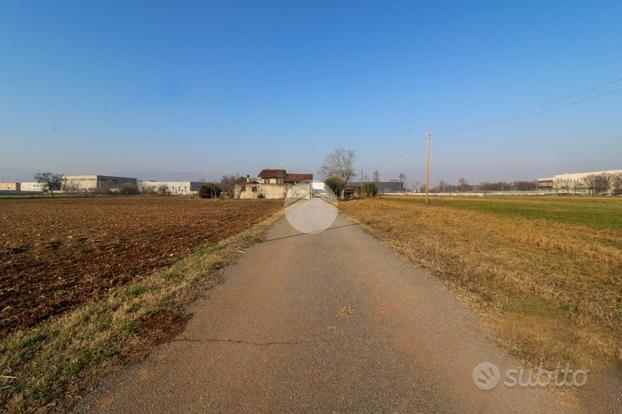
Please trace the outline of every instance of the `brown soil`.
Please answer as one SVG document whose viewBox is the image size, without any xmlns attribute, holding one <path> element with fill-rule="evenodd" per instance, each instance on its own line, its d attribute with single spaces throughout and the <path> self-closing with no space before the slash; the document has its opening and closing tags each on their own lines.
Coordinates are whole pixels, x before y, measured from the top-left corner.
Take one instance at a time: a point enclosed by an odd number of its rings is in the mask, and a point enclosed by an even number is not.
<svg viewBox="0 0 622 414">
<path fill-rule="evenodd" d="M 0 338 L 14 330 L 32 325 L 84 303 L 157 268 L 169 265 L 192 252 L 200 245 L 216 242 L 244 230 L 277 211 L 281 203 L 266 201 L 217 201 L 170 197 L 116 197 L 112 198 L 0 200 Z"/>
</svg>

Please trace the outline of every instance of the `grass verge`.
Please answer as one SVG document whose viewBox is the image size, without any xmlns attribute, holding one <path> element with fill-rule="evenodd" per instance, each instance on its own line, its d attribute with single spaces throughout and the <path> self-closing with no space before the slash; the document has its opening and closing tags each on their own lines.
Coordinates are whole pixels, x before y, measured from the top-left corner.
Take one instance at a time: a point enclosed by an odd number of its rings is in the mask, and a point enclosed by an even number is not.
<svg viewBox="0 0 622 414">
<path fill-rule="evenodd" d="M 247 230 L 216 243 L 203 245 L 192 254 L 168 268 L 157 271 L 142 279 L 111 291 L 107 297 L 92 302 L 59 317 L 11 334 L 0 341 L 0 410 L 8 412 L 65 411 L 90 389 L 105 375 L 128 363 L 144 357 L 151 346 L 166 340 L 182 330 L 189 316 L 185 314 L 184 307 L 221 281 L 220 269 L 240 255 L 240 251 L 258 240 L 266 229 L 280 217 L 279 213 Z"/>
</svg>

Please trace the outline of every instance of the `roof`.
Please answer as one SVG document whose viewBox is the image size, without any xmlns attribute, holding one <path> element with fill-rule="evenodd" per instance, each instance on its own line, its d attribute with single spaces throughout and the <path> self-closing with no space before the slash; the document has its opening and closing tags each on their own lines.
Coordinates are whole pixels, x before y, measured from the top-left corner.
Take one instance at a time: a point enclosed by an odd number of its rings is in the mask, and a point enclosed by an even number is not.
<svg viewBox="0 0 622 414">
<path fill-rule="evenodd" d="M 286 170 L 282 169 L 263 169 L 259 174 L 260 179 L 261 178 L 284 178 L 287 174 L 286 175 Z"/>
<path fill-rule="evenodd" d="M 309 181 L 313 180 L 313 174 L 304 173 L 301 173 L 297 174 L 286 174 L 285 182 L 296 182 Z"/>
</svg>

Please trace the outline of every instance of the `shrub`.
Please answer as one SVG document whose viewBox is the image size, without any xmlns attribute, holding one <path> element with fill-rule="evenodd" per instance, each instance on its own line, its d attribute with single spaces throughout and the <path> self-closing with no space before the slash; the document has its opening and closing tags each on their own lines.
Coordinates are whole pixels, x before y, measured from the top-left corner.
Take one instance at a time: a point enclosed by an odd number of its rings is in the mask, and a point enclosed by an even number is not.
<svg viewBox="0 0 622 414">
<path fill-rule="evenodd" d="M 259 193 L 257 196 L 258 199 L 264 199 L 265 197 L 266 196 L 262 193 Z"/>
<path fill-rule="evenodd" d="M 364 188 L 364 192 L 366 197 L 374 197 L 376 196 L 378 192 L 377 187 L 374 183 L 365 183 Z"/>
<path fill-rule="evenodd" d="M 216 184 L 212 183 L 204 183 L 199 189 L 198 194 L 200 198 L 218 198 L 223 190 Z"/>
<path fill-rule="evenodd" d="M 137 195 L 140 193 L 139 189 L 137 185 L 129 184 L 125 184 L 119 189 L 118 193 L 121 195 Z"/>
<path fill-rule="evenodd" d="M 336 176 L 330 176 L 325 179 L 324 184 L 330 188 L 336 196 L 340 195 L 345 185 L 345 182 L 343 178 Z"/>
</svg>

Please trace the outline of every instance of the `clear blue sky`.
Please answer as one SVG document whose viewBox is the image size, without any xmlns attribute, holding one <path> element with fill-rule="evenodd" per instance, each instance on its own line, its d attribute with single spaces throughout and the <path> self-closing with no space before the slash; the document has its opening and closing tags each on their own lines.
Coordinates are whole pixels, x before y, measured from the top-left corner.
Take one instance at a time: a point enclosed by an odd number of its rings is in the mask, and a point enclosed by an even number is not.
<svg viewBox="0 0 622 414">
<path fill-rule="evenodd" d="M 137 175 L 143 178 L 215 178 L 225 173 L 256 174 L 263 167 L 281 167 L 293 171 L 317 171 L 326 153 L 334 146 L 352 147 L 358 154 L 357 169 L 380 169 L 381 178 L 393 178 L 403 171 L 412 182 L 423 178 L 424 145 L 411 149 L 430 130 L 435 133 L 514 113 L 519 109 L 622 77 L 622 1 L 465 2 L 225 1 L 170 2 L 146 1 L 16 1 L 2 1 L 0 20 L 0 179 L 29 178 L 35 170 L 51 170 L 64 173 L 104 173 Z M 622 93 L 613 93 L 599 99 L 488 128 L 432 137 L 432 182 L 466 177 L 469 181 L 525 179 L 567 171 L 622 168 Z M 622 87 L 621 82 L 593 91 L 591 95 Z"/>
</svg>

